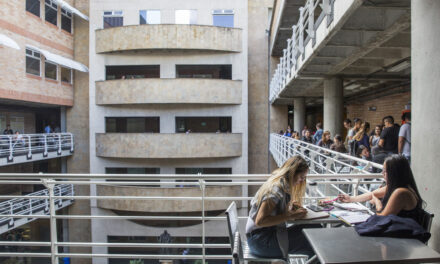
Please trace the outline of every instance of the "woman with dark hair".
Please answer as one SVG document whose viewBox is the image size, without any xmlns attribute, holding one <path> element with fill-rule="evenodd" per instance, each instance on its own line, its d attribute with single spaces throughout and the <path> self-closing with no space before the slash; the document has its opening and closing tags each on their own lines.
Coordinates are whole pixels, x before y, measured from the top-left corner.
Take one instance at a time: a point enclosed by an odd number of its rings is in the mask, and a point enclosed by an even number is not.
<svg viewBox="0 0 440 264">
<path fill-rule="evenodd" d="M 352 197 L 341 193 L 339 196 L 340 201 L 345 202 L 362 202 L 369 201 L 376 207 L 377 215 L 394 215 L 411 218 L 421 224 L 423 215 L 423 204 L 424 202 L 421 197 L 416 184 L 409 164 L 406 158 L 400 155 L 392 155 L 386 159 L 383 165 L 383 175 L 386 182 L 386 186 L 380 188 L 370 193 L 366 193 L 361 195 Z"/>
</svg>

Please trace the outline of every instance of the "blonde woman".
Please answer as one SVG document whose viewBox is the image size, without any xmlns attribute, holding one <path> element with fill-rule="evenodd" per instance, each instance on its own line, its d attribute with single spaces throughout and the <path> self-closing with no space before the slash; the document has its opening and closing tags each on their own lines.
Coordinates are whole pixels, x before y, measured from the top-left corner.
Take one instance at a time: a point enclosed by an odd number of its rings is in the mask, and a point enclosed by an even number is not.
<svg viewBox="0 0 440 264">
<path fill-rule="evenodd" d="M 247 240 L 251 253 L 259 257 L 274 258 L 287 258 L 289 253 L 306 254 L 310 256 L 314 255 L 313 250 L 302 233 L 303 226 L 297 226 L 287 229 L 285 221 L 303 218 L 307 214 L 307 210 L 301 206 L 306 187 L 306 178 L 309 168 L 307 163 L 301 156 L 294 156 L 285 162 L 283 166 L 272 173 L 270 178 L 262 185 L 251 202 L 251 207 L 246 227 Z"/>
</svg>

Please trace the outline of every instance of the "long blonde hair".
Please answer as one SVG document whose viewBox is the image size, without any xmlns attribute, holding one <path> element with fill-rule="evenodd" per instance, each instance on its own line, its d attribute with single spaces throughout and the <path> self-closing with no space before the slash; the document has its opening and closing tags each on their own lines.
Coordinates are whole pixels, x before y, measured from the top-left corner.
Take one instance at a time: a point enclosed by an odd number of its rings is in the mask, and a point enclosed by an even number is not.
<svg viewBox="0 0 440 264">
<path fill-rule="evenodd" d="M 256 195 L 256 203 L 258 207 L 264 197 L 271 194 L 276 196 L 280 196 L 279 195 L 274 188 L 277 187 L 286 193 L 289 193 L 291 197 L 291 201 L 302 205 L 302 198 L 304 196 L 306 189 L 306 182 L 305 180 L 297 184 L 296 183 L 300 173 L 307 171 L 309 167 L 305 159 L 300 156 L 293 156 L 284 163 L 280 168 L 273 171 L 269 179 L 261 186 Z"/>
</svg>

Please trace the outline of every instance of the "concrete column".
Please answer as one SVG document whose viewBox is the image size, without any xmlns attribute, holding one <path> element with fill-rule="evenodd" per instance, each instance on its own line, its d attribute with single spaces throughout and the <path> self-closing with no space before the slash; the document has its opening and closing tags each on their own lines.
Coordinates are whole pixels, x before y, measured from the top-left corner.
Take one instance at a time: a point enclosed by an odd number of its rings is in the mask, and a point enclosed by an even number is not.
<svg viewBox="0 0 440 264">
<path fill-rule="evenodd" d="M 305 98 L 294 98 L 294 107 L 293 122 L 294 120 L 293 130 L 297 131 L 301 133 L 302 130 L 305 124 L 306 111 Z"/>
<path fill-rule="evenodd" d="M 440 195 L 439 197 L 440 190 L 438 170 L 438 150 L 440 147 L 440 140 L 428 140 L 437 138 L 440 127 L 439 105 L 440 91 L 438 88 L 438 82 L 440 74 L 440 51 L 437 46 L 440 41 L 440 30 L 438 26 L 440 23 L 440 1 L 434 0 L 411 0 L 411 69 L 412 85 L 411 89 L 412 111 L 412 123 L 411 127 L 412 131 L 411 148 L 412 169 L 420 192 L 427 205 L 426 210 L 436 215 L 434 219 L 431 231 L 432 236 L 429 242 L 430 246 L 438 251 L 440 250 Z"/>
<path fill-rule="evenodd" d="M 324 127 L 324 131 L 329 130 L 332 136 L 336 134 L 341 134 L 343 125 L 343 83 L 341 78 L 336 77 L 332 77 L 324 80 L 324 112 L 323 110 L 324 115 L 323 119 Z"/>
<path fill-rule="evenodd" d="M 60 107 L 60 127 L 62 133 L 66 132 L 66 107 Z"/>
</svg>

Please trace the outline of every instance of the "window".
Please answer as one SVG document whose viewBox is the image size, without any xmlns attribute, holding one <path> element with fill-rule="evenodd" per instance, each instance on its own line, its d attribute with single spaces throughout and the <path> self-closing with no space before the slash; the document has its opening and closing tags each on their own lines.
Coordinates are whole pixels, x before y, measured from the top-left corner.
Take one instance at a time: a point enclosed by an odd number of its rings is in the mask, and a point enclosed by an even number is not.
<svg viewBox="0 0 440 264">
<path fill-rule="evenodd" d="M 106 66 L 106 80 L 120 79 L 147 78 L 160 78 L 160 65 L 116 65 L 114 66 Z"/>
<path fill-rule="evenodd" d="M 57 65 L 49 62 L 45 61 L 45 78 L 56 80 L 57 80 Z"/>
<path fill-rule="evenodd" d="M 160 121 L 159 117 L 106 117 L 106 133 L 160 133 Z"/>
<path fill-rule="evenodd" d="M 35 75 L 40 76 L 40 63 L 41 59 L 40 57 L 40 53 L 37 52 L 27 48 L 26 51 L 26 73 L 32 74 Z"/>
<path fill-rule="evenodd" d="M 10 116 L 9 121 L 9 123 L 11 127 L 14 131 L 14 132 L 19 131 L 20 134 L 24 134 L 25 122 L 25 118 L 22 116 Z"/>
<path fill-rule="evenodd" d="M 50 23 L 56 26 L 57 24 L 57 13 L 58 7 L 56 3 L 54 1 L 50 0 L 45 0 L 45 20 Z"/>
<path fill-rule="evenodd" d="M 104 13 L 103 20 L 104 28 L 118 27 L 123 26 L 123 12 L 121 11 L 105 11 Z"/>
<path fill-rule="evenodd" d="M 26 11 L 27 11 L 39 17 L 40 17 L 40 0 L 26 0 Z"/>
<path fill-rule="evenodd" d="M 196 24 L 197 22 L 197 10 L 176 10 L 175 13 L 175 24 Z"/>
<path fill-rule="evenodd" d="M 204 78 L 223 79 L 227 79 L 232 80 L 232 65 L 176 65 L 176 78 Z"/>
<path fill-rule="evenodd" d="M 72 13 L 68 11 L 63 8 L 61 8 L 61 28 L 66 31 L 70 33 L 72 33 Z"/>
<path fill-rule="evenodd" d="M 234 14 L 233 10 L 214 10 L 213 13 L 213 24 L 214 26 L 225 27 L 234 27 Z"/>
<path fill-rule="evenodd" d="M 140 24 L 160 24 L 161 22 L 161 15 L 160 10 L 141 10 L 140 13 Z"/>
<path fill-rule="evenodd" d="M 118 167 L 116 168 L 105 168 L 105 173 L 108 174 L 160 174 L 160 168 L 122 168 Z M 160 187 L 160 185 L 140 185 L 143 187 Z M 139 182 L 142 180 L 129 180 L 125 179 L 124 181 L 129 182 Z M 145 180 L 142 182 L 160 182 L 160 180 L 149 180 L 145 181 Z M 120 180 L 114 179 L 116 180 L 111 179 L 106 181 L 109 181 L 107 182 L 118 181 L 122 181 Z M 130 186 L 130 183 L 126 185 Z M 140 186 L 137 183 L 136 186 Z"/>
<path fill-rule="evenodd" d="M 68 68 L 66 68 L 61 66 L 61 81 L 67 83 L 71 84 L 72 82 L 72 70 Z"/>
<path fill-rule="evenodd" d="M 231 131 L 232 117 L 176 117 L 176 133 L 183 133 L 187 132 L 200 133 L 230 133 Z"/>
</svg>

